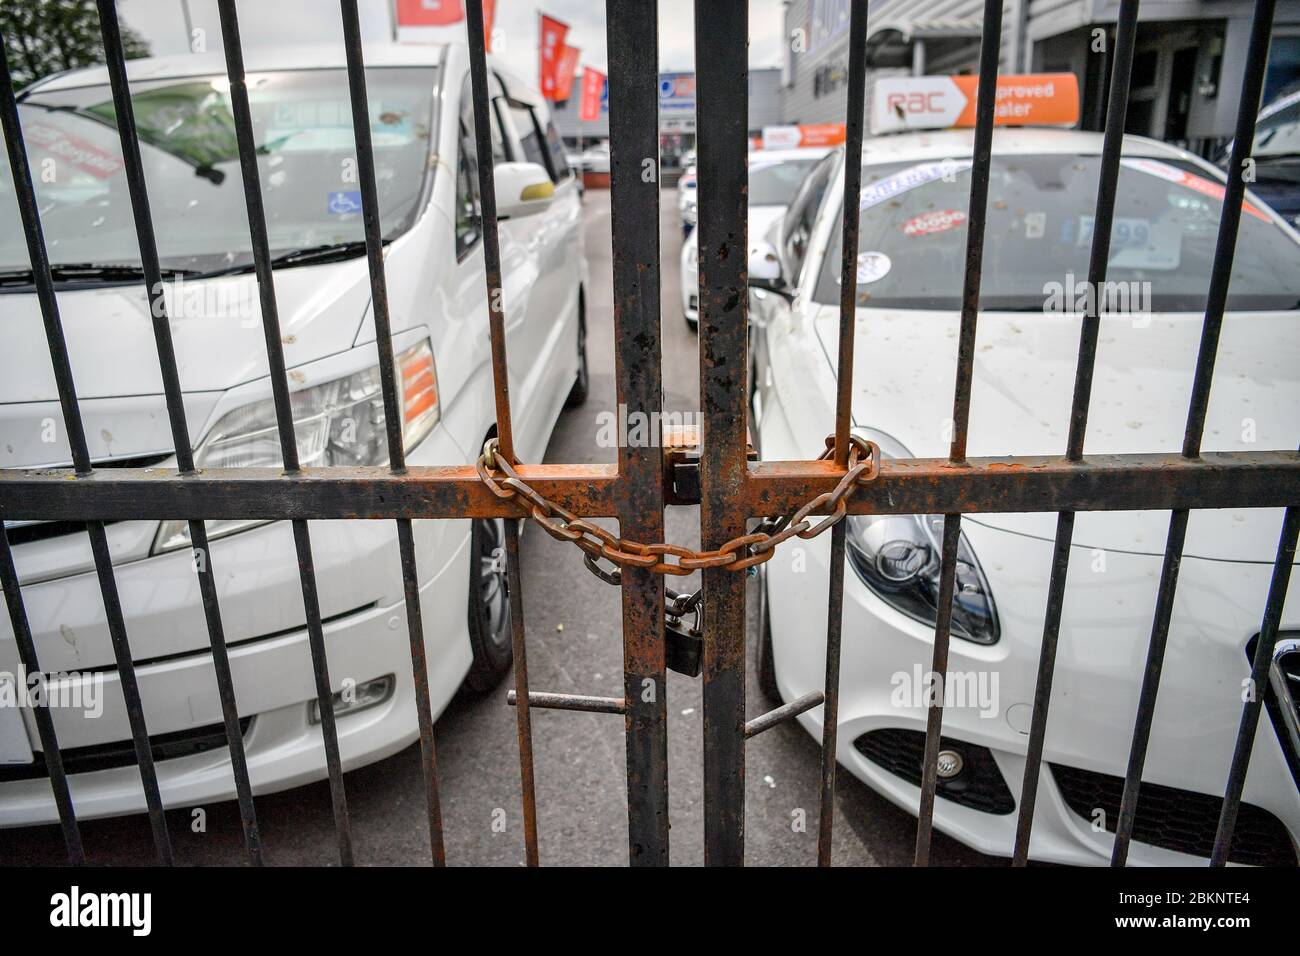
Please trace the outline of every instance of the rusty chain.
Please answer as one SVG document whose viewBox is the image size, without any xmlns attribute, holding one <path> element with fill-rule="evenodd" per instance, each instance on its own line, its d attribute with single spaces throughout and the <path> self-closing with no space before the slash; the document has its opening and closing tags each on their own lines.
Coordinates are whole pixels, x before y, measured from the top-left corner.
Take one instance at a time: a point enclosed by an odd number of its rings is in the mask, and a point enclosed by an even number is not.
<svg viewBox="0 0 1300 956">
<path fill-rule="evenodd" d="M 732 571 L 748 570 L 771 559 L 778 545 L 795 536 L 811 540 L 847 516 L 847 500 L 856 488 L 878 477 L 880 454 L 877 444 L 851 435 L 847 469 L 833 490 L 820 494 L 803 505 L 794 515 L 764 519 L 750 532 L 707 552 L 667 543 L 645 544 L 624 539 L 547 499 L 521 479 L 513 464 L 500 457 L 496 437 L 488 439 L 475 466 L 479 477 L 497 497 L 506 500 L 521 498 L 527 503 L 532 520 L 557 540 L 571 542 L 584 552 L 586 568 L 611 585 L 621 585 L 621 567 L 638 567 L 660 575 L 685 576 L 698 569 L 722 567 Z M 666 588 L 666 610 L 676 618 L 695 610 L 700 603 L 701 591 L 683 595 Z M 835 455 L 834 435 L 826 438 L 826 449 L 817 460 L 829 460 Z M 814 524 L 808 518 L 818 509 L 829 509 L 829 513 Z M 612 570 L 600 566 L 601 559 L 614 566 Z"/>
</svg>

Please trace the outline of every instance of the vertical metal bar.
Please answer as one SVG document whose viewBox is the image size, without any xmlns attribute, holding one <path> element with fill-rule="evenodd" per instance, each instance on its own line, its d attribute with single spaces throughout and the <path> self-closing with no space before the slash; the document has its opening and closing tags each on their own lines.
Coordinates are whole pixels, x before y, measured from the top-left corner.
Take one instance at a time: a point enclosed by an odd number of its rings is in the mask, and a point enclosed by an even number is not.
<svg viewBox="0 0 1300 956">
<path fill-rule="evenodd" d="M 1229 288 L 1246 185 L 1244 168 L 1253 148 L 1255 130 L 1269 50 L 1269 44 L 1276 0 L 1256 0 L 1237 114 L 1237 118 L 1207 299 L 1207 305 L 1184 440 L 1183 454 L 1189 458 L 1199 456 L 1218 344 Z"/>
<path fill-rule="evenodd" d="M 1276 0 L 1256 0 L 1239 102 L 1237 120 L 1215 252 L 1183 446 L 1183 455 L 1189 458 L 1199 457 L 1220 333 L 1227 299 L 1245 189 L 1243 166 L 1252 149 Z M 1126 865 L 1140 794 L 1141 778 L 1149 741 L 1188 520 L 1187 510 L 1174 510 L 1171 515 L 1154 620 L 1141 689 L 1112 856 L 1112 866 Z"/>
<path fill-rule="evenodd" d="M 937 784 L 937 768 L 949 652 L 952 606 L 954 593 L 957 549 L 960 538 L 961 514 L 945 514 L 943 534 L 941 573 L 929 699 L 927 703 L 927 723 L 914 864 L 919 867 L 928 865 L 933 826 L 933 813 Z"/>
<path fill-rule="evenodd" d="M 746 477 L 748 334 L 747 269 L 747 154 L 748 3 L 734 0 L 697 0 L 695 7 L 698 148 L 701 189 L 699 204 L 700 381 L 703 430 L 700 461 L 702 546 L 713 550 L 745 532 L 746 516 L 733 506 Z M 723 568 L 703 571 L 705 865 L 742 865 L 744 859 L 745 577 Z"/>
<path fill-rule="evenodd" d="M 164 288 L 117 15 L 113 0 L 99 0 L 99 16 L 115 112 L 141 260 L 172 437 L 180 473 L 193 474 L 195 469 Z M 191 518 L 189 524 L 194 568 L 199 580 L 215 674 L 239 806 L 246 850 L 252 865 L 262 865 L 262 851 L 233 682 L 224 636 L 210 550 L 203 520 Z"/>
<path fill-rule="evenodd" d="M 84 850 L 53 721 L 47 706 L 35 706 L 33 710 L 44 758 L 57 808 L 69 862 L 75 866 L 85 863 Z M 28 677 L 42 673 L 33 641 L 7 534 L 0 521 L 0 588 L 4 593 L 20 661 L 24 672 Z"/>
<path fill-rule="evenodd" d="M 394 472 L 405 472 L 405 451 L 403 441 L 403 411 L 399 402 L 383 252 L 381 218 L 377 192 L 361 34 L 356 0 L 340 0 L 348 71 L 351 111 L 357 155 L 357 167 L 363 210 L 363 219 L 390 465 Z M 419 591 L 419 582 L 413 529 L 410 519 L 397 520 L 400 557 L 420 738 L 432 863 L 446 865 L 433 722 Z"/>
<path fill-rule="evenodd" d="M 55 297 L 46 249 L 11 82 L 5 62 L 4 130 L 29 252 L 75 469 L 79 477 L 91 474 L 90 456 L 79 411 L 67 348 Z M 87 527 L 134 746 L 151 823 L 157 858 L 163 865 L 171 865 L 172 855 L 159 787 L 125 627 L 116 590 L 110 554 L 102 522 L 90 522 Z"/>
<path fill-rule="evenodd" d="M 103 521 L 87 522 L 87 529 L 104 606 L 120 683 L 143 785 L 157 856 L 162 865 L 172 865 L 172 852 L 141 698 L 112 565 L 112 561 Z"/>
<path fill-rule="evenodd" d="M 857 296 L 856 267 L 860 214 L 858 198 L 861 187 L 862 147 L 865 106 L 867 0 L 855 0 L 851 8 L 849 77 L 844 162 L 844 191 L 837 385 L 835 431 L 835 460 L 838 467 L 847 468 L 852 410 L 852 392 Z M 842 521 L 832 528 L 823 713 L 818 845 L 818 865 L 831 866 L 836 782 L 846 523 Z"/>
<path fill-rule="evenodd" d="M 1278 631 L 1300 533 L 1300 506 L 1286 508 L 1263 618 L 1252 662 L 1248 696 L 1245 701 L 1234 749 L 1211 857 L 1211 866 L 1223 866 L 1228 862 L 1234 830 L 1261 710 L 1267 690 L 1270 666 L 1278 636 Z"/>
<path fill-rule="evenodd" d="M 1082 320 L 1066 457 L 1075 462 L 1082 458 L 1100 324 L 1098 293 L 1106 279 L 1136 33 L 1139 0 L 1121 0 L 1099 175 L 1098 193 L 1088 276 L 1088 306 Z M 1013 854 L 1013 865 L 1026 866 L 1042 759 L 1075 518 L 1074 512 L 1060 512 L 1058 518 L 1034 700 Z"/>
<path fill-rule="evenodd" d="M 1138 705 L 1112 853 L 1112 866 L 1125 866 L 1140 793 L 1140 781 L 1145 759 L 1163 664 L 1178 575 L 1180 570 L 1189 512 L 1184 509 L 1172 511 L 1152 627 Z"/>
<path fill-rule="evenodd" d="M 842 233 L 841 269 L 835 434 L 835 460 L 838 467 L 847 469 L 852 411 L 852 388 L 857 299 L 856 267 L 860 216 L 859 196 L 861 187 L 866 70 L 866 38 L 868 15 L 868 0 L 854 0 L 851 10 L 850 31 L 850 51 L 844 160 L 844 195 Z"/>
<path fill-rule="evenodd" d="M 494 385 L 497 418 L 496 431 L 498 453 L 513 463 L 514 457 L 509 395 L 502 279 L 495 194 L 489 93 L 482 5 L 472 0 L 466 6 L 466 15 L 480 200 Z M 525 831 L 526 862 L 531 867 L 539 864 L 534 765 L 526 656 L 526 639 L 518 545 L 518 530 L 513 520 L 505 520 L 505 531 L 515 685 L 517 695 L 516 718 L 521 777 L 521 794 Z"/>
<path fill-rule="evenodd" d="M 273 279 L 271 259 L 241 46 L 234 0 L 220 0 L 218 5 L 230 88 L 231 105 L 237 140 L 268 358 L 268 366 L 285 472 L 296 472 L 300 469 Z M 332 697 L 309 532 L 306 520 L 299 519 L 292 522 L 308 636 L 341 864 L 351 866 L 353 859 L 351 836 Z"/>
<path fill-rule="evenodd" d="M 966 454 L 989 184 L 999 51 L 1002 32 L 1002 0 L 985 0 L 982 30 L 968 218 L 968 228 L 954 400 L 953 429 L 950 458 L 955 463 L 965 462 Z M 932 833 L 938 759 L 950 638 L 951 612 L 961 520 L 960 514 L 945 514 L 939 600 L 931 670 L 932 692 L 927 709 L 927 726 L 914 865 L 928 865 Z"/>
<path fill-rule="evenodd" d="M 531 867 L 539 866 L 538 840 L 534 766 L 531 730 L 531 710 L 529 702 L 526 648 L 518 542 L 518 519 L 504 519 L 504 537 L 512 628 L 513 665 L 516 696 L 517 733 L 520 752 L 522 804 L 525 840 L 526 864 Z"/>
<path fill-rule="evenodd" d="M 8 63 L 5 43 L 0 43 L 0 66 L 4 75 L 0 114 L 17 202 L 26 242 L 65 428 L 75 471 L 79 475 L 89 474 L 92 469 L 67 348 L 50 270 L 49 260 Z"/>
<path fill-rule="evenodd" d="M 968 206 L 968 226 L 962 299 L 950 459 L 956 463 L 965 462 L 969 419 L 977 321 L 978 314 L 991 160 L 999 50 L 1002 31 L 1002 0 L 985 0 L 983 17 L 970 195 Z"/>
<path fill-rule="evenodd" d="M 660 294 L 659 177 L 646 182 L 644 161 L 658 165 L 657 0 L 607 0 L 607 36 L 610 61 L 619 65 L 610 75 L 611 217 L 615 352 L 616 406 L 649 415 L 662 410 Z M 621 570 L 624 656 L 624 687 L 630 862 L 634 865 L 667 865 L 669 857 L 666 700 L 663 578 L 642 569 L 628 567 Z M 619 445 L 619 533 L 637 540 L 661 541 L 664 536 L 662 462 L 656 440 L 650 447 Z"/>
<path fill-rule="evenodd" d="M 90 466 L 52 280 L 7 58 L 7 38 L 0 34 L 0 120 L 45 329 L 65 423 L 78 473 L 89 473 Z M 38 707 L 34 714 L 70 863 L 77 865 L 85 862 L 84 850 L 54 725 L 47 708 Z M 21 594 L 21 589 L 8 538 L 0 519 L 0 588 L 4 592 L 21 664 L 28 674 L 42 673 Z"/>
<path fill-rule="evenodd" d="M 511 422 L 502 279 L 496 204 L 490 119 L 491 100 L 489 90 L 481 3 L 470 1 L 466 6 L 475 139 L 478 162 L 479 193 L 489 313 L 489 323 L 496 408 L 498 449 L 508 461 L 515 462 Z"/>
</svg>

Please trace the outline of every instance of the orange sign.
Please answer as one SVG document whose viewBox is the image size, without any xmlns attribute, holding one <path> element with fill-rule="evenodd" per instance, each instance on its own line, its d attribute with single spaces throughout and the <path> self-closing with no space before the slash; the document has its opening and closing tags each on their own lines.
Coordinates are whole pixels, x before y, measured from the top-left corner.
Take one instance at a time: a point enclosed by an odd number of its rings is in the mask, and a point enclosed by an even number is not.
<svg viewBox="0 0 1300 956">
<path fill-rule="evenodd" d="M 783 126 L 771 126 L 762 128 L 762 147 L 769 149 L 790 149 L 802 147 L 832 146 L 844 142 L 846 134 L 845 123 L 824 123 Z"/>
<path fill-rule="evenodd" d="M 448 26 L 459 22 L 465 17 L 460 0 L 398 0 L 396 12 L 398 26 Z"/>
<path fill-rule="evenodd" d="M 878 133 L 916 129 L 974 127 L 976 120 L 978 77 L 971 75 L 956 76 L 888 77 L 878 79 L 874 88 L 870 131 Z M 993 123 L 1000 126 L 1073 126 L 1080 120 L 1078 79 L 1071 73 L 998 76 Z"/>
</svg>

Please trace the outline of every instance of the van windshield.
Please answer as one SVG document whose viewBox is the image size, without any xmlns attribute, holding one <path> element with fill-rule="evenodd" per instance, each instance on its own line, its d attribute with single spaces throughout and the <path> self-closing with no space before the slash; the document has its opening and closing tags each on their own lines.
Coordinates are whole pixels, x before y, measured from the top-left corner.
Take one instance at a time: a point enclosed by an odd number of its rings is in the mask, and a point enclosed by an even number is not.
<svg viewBox="0 0 1300 956">
<path fill-rule="evenodd" d="M 223 75 L 132 83 L 132 99 L 160 259 L 163 270 L 200 274 L 251 268 L 252 251 L 227 78 Z M 247 82 L 271 255 L 286 257 L 285 263 L 314 261 L 301 250 L 337 249 L 360 255 L 364 236 L 346 70 L 324 69 L 250 73 Z M 141 264 L 110 87 L 89 86 L 49 92 L 35 91 L 21 99 L 19 110 L 50 261 L 56 277 L 74 274 L 116 276 Z M 366 75 L 381 224 L 386 240 L 407 231 L 418 216 L 429 173 L 434 68 L 371 68 Z M 30 269 L 9 163 L 0 157 L 0 279 L 20 277 Z"/>
<path fill-rule="evenodd" d="M 992 161 L 981 287 L 981 307 L 990 310 L 1075 312 L 1084 301 L 1100 162 L 1095 154 L 996 155 Z M 864 166 L 857 274 L 859 307 L 959 310 L 964 271 L 971 164 L 969 159 Z M 1222 205 L 1223 185 L 1192 163 L 1124 156 L 1120 170 L 1106 286 L 1102 291 L 1101 311 L 1203 311 L 1206 303 Z M 1287 310 L 1300 308 L 1300 244 L 1272 222 L 1267 210 L 1248 202 L 1243 208 L 1229 292 L 1229 310 Z M 813 295 L 817 302 L 839 303 L 840 255 L 826 255 Z"/>
</svg>

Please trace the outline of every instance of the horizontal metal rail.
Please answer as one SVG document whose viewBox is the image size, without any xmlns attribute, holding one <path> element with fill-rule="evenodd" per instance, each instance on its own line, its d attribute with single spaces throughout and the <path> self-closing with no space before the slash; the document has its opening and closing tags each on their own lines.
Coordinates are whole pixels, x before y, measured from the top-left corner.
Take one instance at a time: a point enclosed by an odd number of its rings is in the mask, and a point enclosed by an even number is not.
<svg viewBox="0 0 1300 956">
<path fill-rule="evenodd" d="M 80 476 L 67 469 L 0 470 L 0 509 L 10 520 L 162 520 L 189 517 L 282 520 L 305 519 L 393 519 L 525 516 L 523 504 L 496 498 L 471 467 L 410 467 L 400 475 L 380 466 L 303 469 L 290 475 L 274 468 L 212 469 L 190 477 L 166 469 L 111 469 Z M 986 513 L 1284 507 L 1300 501 L 1300 452 L 1294 451 L 1208 452 L 1193 460 L 1178 454 L 1091 455 L 1075 461 L 1060 457 L 973 458 L 957 465 L 946 459 L 883 460 L 878 478 L 847 499 L 849 514 L 937 514 L 958 505 L 964 513 Z M 753 462 L 732 506 L 752 517 L 790 513 L 815 496 L 832 490 L 842 474 L 833 461 Z M 518 473 L 543 496 L 584 517 L 616 516 L 619 504 L 617 467 L 605 464 L 565 465 L 517 465 Z"/>
</svg>

